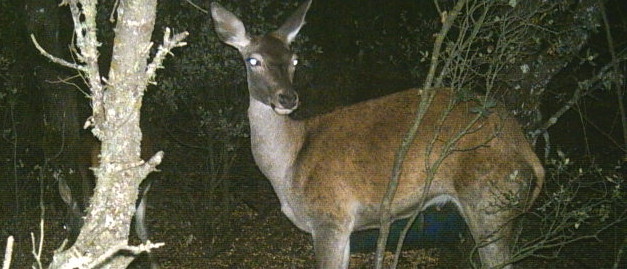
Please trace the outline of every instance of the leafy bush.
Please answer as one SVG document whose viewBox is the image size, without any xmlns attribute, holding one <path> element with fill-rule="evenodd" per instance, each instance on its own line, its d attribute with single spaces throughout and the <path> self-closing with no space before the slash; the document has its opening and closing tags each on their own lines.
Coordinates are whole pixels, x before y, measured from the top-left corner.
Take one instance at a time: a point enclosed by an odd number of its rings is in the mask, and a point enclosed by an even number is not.
<svg viewBox="0 0 627 269">
<path fill-rule="evenodd" d="M 523 235 L 522 239 L 516 246 L 514 259 L 520 260 L 530 256 L 553 258 L 557 257 L 564 248 L 571 244 L 579 241 L 592 239 L 601 240 L 601 234 L 620 223 L 627 221 L 627 195 L 626 182 L 622 171 L 623 167 L 619 160 L 616 164 L 608 163 L 601 165 L 584 161 L 574 161 L 558 150 L 556 158 L 550 159 L 547 165 L 547 176 L 543 193 L 539 199 L 540 203 L 528 216 L 524 221 Z"/>
</svg>

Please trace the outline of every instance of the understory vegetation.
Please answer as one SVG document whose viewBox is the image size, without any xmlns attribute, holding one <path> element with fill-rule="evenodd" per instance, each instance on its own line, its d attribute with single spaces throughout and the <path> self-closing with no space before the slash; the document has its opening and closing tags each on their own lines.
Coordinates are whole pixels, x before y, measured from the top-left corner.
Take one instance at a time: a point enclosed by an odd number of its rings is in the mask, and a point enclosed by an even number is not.
<svg viewBox="0 0 627 269">
<path fill-rule="evenodd" d="M 547 173 L 544 189 L 530 211 L 520 217 L 513 260 L 541 268 L 562 263 L 565 269 L 576 263 L 588 267 L 622 268 L 626 265 L 627 237 L 627 124 L 624 101 L 627 49 L 627 7 L 620 1 L 467 0 L 447 36 L 443 37 L 440 56 L 432 60 L 434 42 L 447 15 L 459 1 L 315 1 L 306 24 L 294 45 L 301 59 L 294 81 L 304 103 L 294 117 L 304 118 L 318 115 L 338 107 L 423 85 L 431 63 L 437 63 L 431 85 L 438 87 L 453 87 L 461 98 L 477 91 L 488 96 L 477 113 L 488 113 L 494 102 L 503 102 L 518 119 L 543 162 Z M 236 51 L 220 43 L 207 12 L 211 1 L 159 1 L 156 29 L 172 28 L 175 32 L 188 31 L 187 46 L 174 52 L 147 91 L 142 108 L 142 125 L 145 137 L 150 137 L 165 155 L 155 188 L 150 194 L 149 219 L 156 239 L 166 242 L 166 248 L 155 252 L 166 268 L 195 268 L 210 261 L 215 268 L 230 268 L 238 263 L 220 260 L 229 257 L 245 260 L 233 252 L 271 236 L 276 243 L 292 235 L 296 241 L 307 240 L 283 219 L 277 219 L 279 206 L 267 182 L 255 167 L 251 154 L 246 112 L 248 100 L 244 67 Z M 39 219 L 45 220 L 46 245 L 43 260 L 46 264 L 64 237 L 61 220 L 66 211 L 56 189 L 57 179 L 79 171 L 50 167 L 43 151 L 47 118 L 43 116 L 45 88 L 33 81 L 33 74 L 51 66 L 28 40 L 20 1 L 0 0 L 0 34 L 5 38 L 0 51 L 0 195 L 1 237 L 15 236 L 14 269 L 34 264 L 30 233 L 39 230 Z M 274 29 L 299 4 L 294 1 L 220 1 L 242 19 L 254 34 Z M 298 249 L 285 249 L 267 244 L 256 251 L 299 256 L 288 263 L 295 267 L 311 265 L 311 246 Z M 109 19 L 112 3 L 99 5 L 101 39 L 114 36 Z M 67 76 L 45 83 L 67 83 L 79 93 L 86 87 L 74 73 L 62 73 Z M 78 94 L 77 115 L 81 126 L 91 112 L 85 95 Z M 254 222 L 273 224 L 260 227 L 258 237 L 241 239 L 237 233 L 256 230 Z M 477 262 L 477 254 L 472 246 L 463 267 Z M 186 219 L 171 219 L 176 213 L 185 212 Z M 272 262 L 273 257 L 250 256 Z M 169 264 L 171 256 L 184 257 Z M 103 44 L 104 51 L 110 50 L 111 44 Z M 249 226 L 237 227 L 244 219 Z"/>
</svg>

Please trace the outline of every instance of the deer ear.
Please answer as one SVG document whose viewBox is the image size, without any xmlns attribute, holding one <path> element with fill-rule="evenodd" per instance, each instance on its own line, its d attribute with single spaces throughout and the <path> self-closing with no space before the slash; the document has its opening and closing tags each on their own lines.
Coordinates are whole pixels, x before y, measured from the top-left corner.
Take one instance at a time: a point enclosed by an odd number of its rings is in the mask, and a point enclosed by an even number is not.
<svg viewBox="0 0 627 269">
<path fill-rule="evenodd" d="M 214 21 L 215 28 L 219 38 L 225 43 L 234 47 L 241 51 L 245 47 L 249 45 L 250 39 L 246 32 L 244 25 L 241 20 L 237 18 L 234 14 L 227 10 L 215 1 L 211 5 L 211 14 Z"/>
<path fill-rule="evenodd" d="M 287 19 L 281 27 L 274 32 L 274 34 L 282 39 L 286 44 L 290 44 L 293 41 L 300 30 L 305 23 L 305 16 L 308 10 L 311 5 L 312 0 L 307 0 L 299 6 L 295 12 Z"/>
</svg>

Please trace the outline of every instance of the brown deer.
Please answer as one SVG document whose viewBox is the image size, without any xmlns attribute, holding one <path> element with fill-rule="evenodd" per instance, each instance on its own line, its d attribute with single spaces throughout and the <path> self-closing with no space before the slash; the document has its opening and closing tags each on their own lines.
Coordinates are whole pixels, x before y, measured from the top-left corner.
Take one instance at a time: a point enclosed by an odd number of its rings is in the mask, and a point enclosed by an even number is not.
<svg viewBox="0 0 627 269">
<path fill-rule="evenodd" d="M 412 89 L 338 109 L 330 113 L 303 120 L 294 120 L 288 115 L 299 106 L 299 98 L 292 85 L 293 77 L 298 58 L 288 47 L 304 24 L 304 17 L 311 4 L 309 0 L 299 6 L 293 15 L 277 30 L 262 36 L 249 36 L 241 20 L 217 3 L 211 3 L 211 13 L 217 34 L 222 41 L 238 49 L 246 66 L 250 101 L 248 112 L 253 156 L 259 168 L 270 181 L 280 201 L 282 212 L 299 228 L 312 234 L 317 268 L 349 268 L 349 239 L 352 231 L 376 228 L 380 226 L 381 202 L 387 188 L 396 152 L 416 113 L 421 96 L 421 90 Z M 512 220 L 531 205 L 541 189 L 545 171 L 518 124 L 500 104 L 471 124 L 478 114 L 471 111 L 479 105 L 475 102 L 458 100 L 450 89 L 437 89 L 437 93 L 423 120 L 421 129 L 406 158 L 397 192 L 392 203 L 392 214 L 394 219 L 406 218 L 413 213 L 435 204 L 451 202 L 458 208 L 479 247 L 478 251 L 484 267 L 509 267 Z M 442 163 L 434 177 L 428 192 L 424 193 L 427 175 L 426 164 L 441 153 L 444 143 L 458 134 L 470 123 L 473 127 L 455 144 L 455 149 Z M 420 209 L 423 198 L 427 201 Z M 449 106 L 456 100 L 455 106 Z"/>
</svg>

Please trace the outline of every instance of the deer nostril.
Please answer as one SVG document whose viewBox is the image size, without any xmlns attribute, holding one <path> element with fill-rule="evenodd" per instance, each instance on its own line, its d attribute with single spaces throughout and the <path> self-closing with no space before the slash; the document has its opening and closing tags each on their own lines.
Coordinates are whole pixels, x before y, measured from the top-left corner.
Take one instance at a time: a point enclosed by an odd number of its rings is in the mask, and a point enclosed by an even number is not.
<svg viewBox="0 0 627 269">
<path fill-rule="evenodd" d="M 281 93 L 278 95 L 279 99 L 279 103 L 285 108 L 291 108 L 296 106 L 298 101 L 298 96 L 295 94 L 287 94 Z"/>
</svg>

